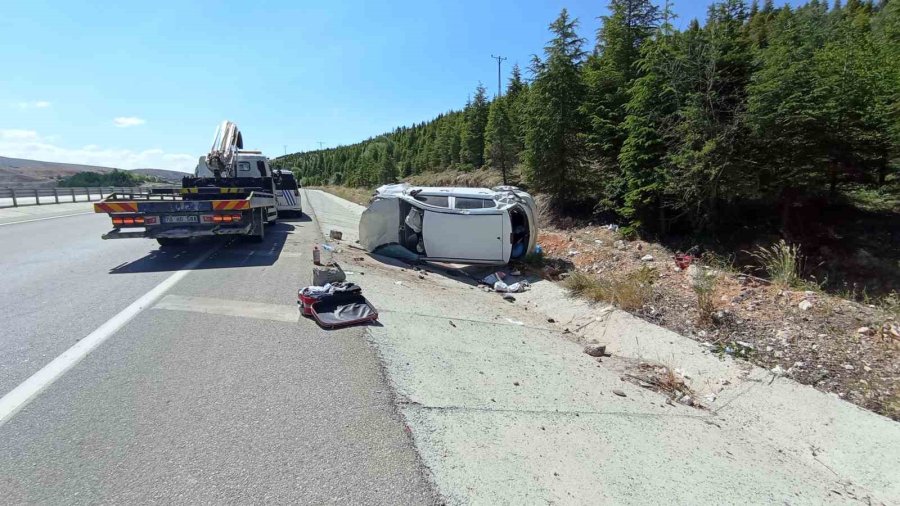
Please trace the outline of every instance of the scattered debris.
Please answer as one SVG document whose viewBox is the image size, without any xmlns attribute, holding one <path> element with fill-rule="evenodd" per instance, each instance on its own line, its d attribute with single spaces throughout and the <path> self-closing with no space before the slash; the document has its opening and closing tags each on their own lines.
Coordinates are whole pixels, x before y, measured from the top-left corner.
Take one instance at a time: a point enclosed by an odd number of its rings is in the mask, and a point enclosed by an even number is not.
<svg viewBox="0 0 900 506">
<path fill-rule="evenodd" d="M 584 353 L 590 356 L 595 357 L 602 357 L 606 355 L 606 344 L 590 344 L 584 347 Z"/>
<path fill-rule="evenodd" d="M 626 393 L 624 391 L 617 389 L 615 389 L 611 391 L 616 395 L 622 397 L 627 397 Z"/>
<path fill-rule="evenodd" d="M 526 283 L 522 282 L 519 282 L 508 285 L 502 281 L 497 281 L 493 286 L 494 292 L 505 293 L 519 293 L 525 291 Z"/>
<path fill-rule="evenodd" d="M 303 315 L 312 317 L 322 328 L 331 329 L 373 321 L 378 319 L 378 313 L 374 306 L 362 295 L 362 290 L 358 285 L 348 282 L 337 282 L 319 286 L 309 286 L 298 290 L 298 303 Z"/>
<path fill-rule="evenodd" d="M 856 332 L 859 334 L 865 335 L 869 336 L 874 335 L 874 331 L 872 328 L 868 327 L 859 327 Z"/>
<path fill-rule="evenodd" d="M 457 327 L 453 321 L 451 321 L 453 320 L 449 321 L 449 323 L 452 327 L 456 328 Z"/>
<path fill-rule="evenodd" d="M 509 302 L 515 302 L 516 300 L 516 298 L 512 295 L 508 293 L 504 293 L 506 294 L 503 294 L 503 299 Z"/>
<path fill-rule="evenodd" d="M 342 238 L 342 232 L 338 230 L 332 229 L 329 233 L 329 237 L 334 240 L 341 240 Z"/>
<path fill-rule="evenodd" d="M 557 321 L 553 318 L 547 318 L 547 322 L 550 323 L 554 323 Z"/>
<path fill-rule="evenodd" d="M 520 382 L 518 381 L 514 381 L 513 384 L 515 386 L 520 386 Z"/>
<path fill-rule="evenodd" d="M 677 253 L 674 258 L 676 265 L 680 270 L 684 270 L 690 266 L 694 259 L 693 255 Z"/>
<path fill-rule="evenodd" d="M 798 305 L 799 309 L 805 311 L 807 311 L 813 307 L 813 305 L 811 301 L 803 299 Z"/>
<path fill-rule="evenodd" d="M 511 318 L 506 318 L 506 321 L 511 324 L 520 326 L 524 326 L 526 324 L 525 323 L 520 321 L 509 319 Z"/>
<path fill-rule="evenodd" d="M 346 274 L 337 263 L 332 263 L 328 265 L 318 266 L 314 266 L 313 269 L 312 281 L 314 286 L 323 286 L 330 283 L 342 282 L 346 280 Z"/>
<path fill-rule="evenodd" d="M 654 256 L 649 254 L 642 257 L 641 256 L 641 261 L 646 262 L 650 262 L 654 261 Z"/>
<path fill-rule="evenodd" d="M 641 362 L 636 366 L 629 368 L 629 372 L 625 373 L 621 380 L 628 381 L 644 388 L 656 391 L 667 396 L 667 402 L 678 401 L 685 396 L 694 398 L 695 394 L 684 380 L 688 377 L 681 371 L 659 363 Z M 696 407 L 703 408 L 698 404 L 691 404 Z"/>
<path fill-rule="evenodd" d="M 622 240 L 618 240 L 614 242 L 614 248 L 618 250 L 624 250 L 626 249 L 626 245 L 624 241 Z"/>
</svg>

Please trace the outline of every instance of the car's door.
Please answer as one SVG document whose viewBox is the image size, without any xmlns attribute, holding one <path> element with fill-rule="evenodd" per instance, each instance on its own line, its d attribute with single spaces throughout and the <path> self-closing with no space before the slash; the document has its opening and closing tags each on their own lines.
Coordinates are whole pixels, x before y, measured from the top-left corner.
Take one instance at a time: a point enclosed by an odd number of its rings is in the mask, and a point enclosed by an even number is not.
<svg viewBox="0 0 900 506">
<path fill-rule="evenodd" d="M 503 263 L 504 259 L 503 237 L 505 214 L 500 210 L 484 210 L 461 213 L 450 210 L 446 211 L 434 210 L 425 208 L 424 212 L 422 230 L 425 250 L 428 258 L 441 260 L 488 263 L 494 262 Z"/>
</svg>

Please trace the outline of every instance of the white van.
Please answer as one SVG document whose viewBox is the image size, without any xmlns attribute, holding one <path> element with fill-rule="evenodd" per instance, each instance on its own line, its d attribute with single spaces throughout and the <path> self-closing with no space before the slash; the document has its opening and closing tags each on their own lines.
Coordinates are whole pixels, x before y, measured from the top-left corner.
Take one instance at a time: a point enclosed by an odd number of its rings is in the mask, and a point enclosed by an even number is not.
<svg viewBox="0 0 900 506">
<path fill-rule="evenodd" d="M 301 199 L 299 191 L 299 186 L 293 173 L 287 170 L 275 170 L 280 176 L 277 184 L 276 195 L 278 214 L 284 216 L 302 216 L 302 210 Z"/>
<path fill-rule="evenodd" d="M 478 188 L 415 187 L 407 184 L 384 185 L 377 189 L 373 201 L 362 215 L 359 226 L 359 244 L 370 251 L 389 244 L 398 244 L 410 253 L 422 259 L 477 264 L 506 264 L 512 259 L 521 259 L 535 250 L 537 233 L 534 201 L 529 194 L 514 187 Z"/>
</svg>

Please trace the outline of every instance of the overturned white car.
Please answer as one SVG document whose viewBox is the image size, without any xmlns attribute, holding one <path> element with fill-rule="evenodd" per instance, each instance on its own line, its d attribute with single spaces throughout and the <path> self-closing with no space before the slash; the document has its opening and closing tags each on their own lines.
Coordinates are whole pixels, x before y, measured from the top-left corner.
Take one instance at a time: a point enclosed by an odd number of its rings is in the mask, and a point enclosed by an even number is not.
<svg viewBox="0 0 900 506">
<path fill-rule="evenodd" d="M 389 245 L 400 245 L 402 255 L 424 259 L 464 263 L 501 264 L 526 256 L 534 250 L 537 233 L 534 202 L 531 196 L 515 187 L 503 186 L 492 188 L 413 187 L 406 183 L 381 186 L 376 191 L 374 199 L 360 219 L 359 230 L 360 245 L 370 251 Z"/>
</svg>

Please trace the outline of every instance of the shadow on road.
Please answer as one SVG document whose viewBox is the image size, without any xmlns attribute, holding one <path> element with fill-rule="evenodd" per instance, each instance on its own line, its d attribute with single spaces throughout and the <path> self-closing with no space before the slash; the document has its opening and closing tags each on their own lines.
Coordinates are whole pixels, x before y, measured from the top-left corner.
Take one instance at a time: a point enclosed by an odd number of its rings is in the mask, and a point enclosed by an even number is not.
<svg viewBox="0 0 900 506">
<path fill-rule="evenodd" d="M 160 247 L 139 259 L 119 265 L 110 269 L 110 274 L 119 274 L 176 271 L 181 269 L 193 259 L 212 248 L 220 248 L 194 270 L 266 266 L 272 265 L 278 260 L 287 238 L 297 228 L 288 221 L 296 222 L 311 221 L 307 219 L 281 220 L 277 223 L 266 228 L 265 240 L 260 243 L 253 243 L 239 237 L 210 237 L 194 239 L 189 245 L 177 247 Z"/>
<path fill-rule="evenodd" d="M 279 222 L 286 223 L 303 223 L 312 221 L 310 217 L 306 213 L 294 216 L 284 215 L 279 215 Z"/>
</svg>

